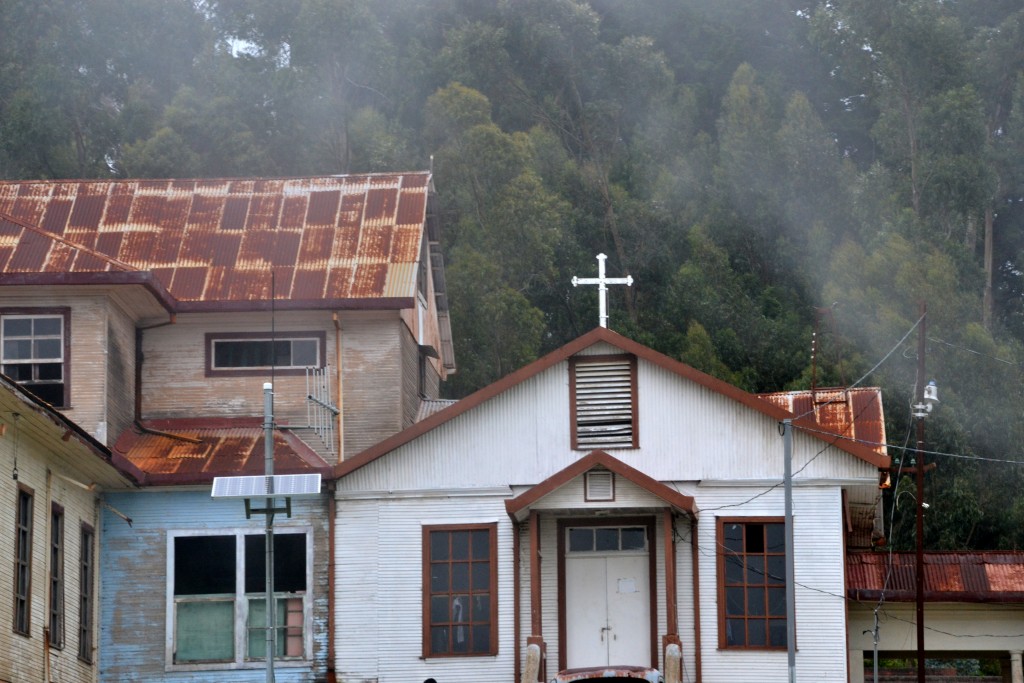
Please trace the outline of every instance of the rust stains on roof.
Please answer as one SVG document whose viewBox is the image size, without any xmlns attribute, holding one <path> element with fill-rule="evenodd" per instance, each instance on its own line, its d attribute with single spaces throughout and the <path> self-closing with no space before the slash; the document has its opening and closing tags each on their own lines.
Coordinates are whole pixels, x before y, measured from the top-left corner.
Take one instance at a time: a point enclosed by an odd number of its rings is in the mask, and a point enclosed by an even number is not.
<svg viewBox="0 0 1024 683">
<path fill-rule="evenodd" d="M 118 438 L 112 450 L 145 474 L 145 484 L 153 485 L 209 484 L 215 476 L 256 475 L 264 473 L 264 432 L 260 418 L 201 418 L 197 419 L 170 419 L 145 421 L 129 429 Z M 314 472 L 328 473 L 330 469 L 327 463 L 301 440 L 288 431 L 275 429 L 273 434 L 275 471 L 282 474 Z"/>
<path fill-rule="evenodd" d="M 270 272 L 274 273 L 274 298 L 281 305 L 326 301 L 341 307 L 346 300 L 361 308 L 371 299 L 389 307 L 410 303 L 415 295 L 415 277 L 425 225 L 430 178 L 429 172 L 273 179 L 64 181 L 0 182 L 0 281 L 15 273 L 45 284 L 54 274 L 107 272 L 121 270 L 152 273 L 177 303 L 178 310 L 241 308 L 253 302 L 270 303 Z"/>
<path fill-rule="evenodd" d="M 881 389 L 874 387 L 859 388 L 839 388 L 766 393 L 758 397 L 792 413 L 797 417 L 812 420 L 827 434 L 833 434 L 864 445 L 881 455 L 887 455 Z"/>
<path fill-rule="evenodd" d="M 991 551 L 987 552 L 925 552 L 924 557 L 924 598 L 930 602 L 965 602 L 969 603 L 1002 602 L 1024 603 L 1024 552 L 1010 551 Z M 846 560 L 848 598 L 863 601 L 876 601 L 883 597 L 887 600 L 903 602 L 916 600 L 915 553 L 849 553 Z"/>
</svg>

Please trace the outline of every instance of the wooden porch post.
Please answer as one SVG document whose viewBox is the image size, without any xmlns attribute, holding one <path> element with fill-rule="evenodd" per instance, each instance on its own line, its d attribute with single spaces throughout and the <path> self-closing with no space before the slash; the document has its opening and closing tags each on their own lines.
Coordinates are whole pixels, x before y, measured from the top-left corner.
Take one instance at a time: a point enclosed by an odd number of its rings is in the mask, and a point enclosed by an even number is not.
<svg viewBox="0 0 1024 683">
<path fill-rule="evenodd" d="M 676 567 L 676 548 L 674 528 L 674 514 L 672 508 L 666 508 L 663 513 L 663 534 L 666 605 L 666 623 L 665 634 L 662 639 L 663 670 L 669 668 L 669 656 L 670 646 L 675 646 L 679 649 L 672 648 L 673 653 L 681 653 L 681 641 L 678 634 L 678 591 Z M 678 682 L 666 680 L 666 683 L 676 683 Z"/>
<path fill-rule="evenodd" d="M 542 634 L 541 572 L 540 538 L 540 518 L 537 511 L 531 510 L 529 518 L 530 544 L 530 576 L 531 634 L 527 639 L 527 646 L 538 645 L 540 659 L 538 680 L 546 680 L 546 650 Z M 527 671 L 532 667 L 527 666 Z"/>
</svg>

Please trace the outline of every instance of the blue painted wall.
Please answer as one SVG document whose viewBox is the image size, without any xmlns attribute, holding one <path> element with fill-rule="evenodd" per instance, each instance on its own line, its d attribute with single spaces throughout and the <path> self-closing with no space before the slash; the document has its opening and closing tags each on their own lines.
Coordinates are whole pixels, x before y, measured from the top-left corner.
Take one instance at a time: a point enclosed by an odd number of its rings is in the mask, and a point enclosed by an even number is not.
<svg viewBox="0 0 1024 683">
<path fill-rule="evenodd" d="M 263 679 L 263 667 L 236 670 L 166 671 L 167 573 L 167 531 L 252 528 L 258 534 L 264 529 L 265 521 L 261 514 L 246 520 L 242 500 L 213 500 L 207 491 L 149 490 L 105 495 L 106 503 L 132 519 L 132 527 L 108 509 L 102 511 L 100 546 L 100 640 L 99 659 L 100 681 L 121 683 L 166 681 L 183 682 L 249 682 Z M 327 499 L 325 495 L 320 499 L 293 502 L 292 519 L 279 515 L 275 518 L 274 529 L 311 528 L 313 532 L 313 582 L 312 591 L 313 629 L 313 662 L 297 667 L 280 664 L 275 667 L 276 680 L 282 683 L 313 683 L 326 680 L 328 556 Z"/>
</svg>

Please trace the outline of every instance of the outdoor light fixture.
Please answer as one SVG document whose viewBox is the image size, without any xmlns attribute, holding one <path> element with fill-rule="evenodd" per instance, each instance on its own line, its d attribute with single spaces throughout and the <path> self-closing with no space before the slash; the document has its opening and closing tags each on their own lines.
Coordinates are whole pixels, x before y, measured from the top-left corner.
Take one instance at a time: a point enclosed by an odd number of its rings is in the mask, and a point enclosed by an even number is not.
<svg viewBox="0 0 1024 683">
<path fill-rule="evenodd" d="M 933 404 L 939 402 L 937 391 L 937 385 L 933 379 L 924 387 L 923 394 L 924 403 L 917 403 L 912 406 L 912 416 L 920 420 L 929 416 L 933 408 Z"/>
</svg>

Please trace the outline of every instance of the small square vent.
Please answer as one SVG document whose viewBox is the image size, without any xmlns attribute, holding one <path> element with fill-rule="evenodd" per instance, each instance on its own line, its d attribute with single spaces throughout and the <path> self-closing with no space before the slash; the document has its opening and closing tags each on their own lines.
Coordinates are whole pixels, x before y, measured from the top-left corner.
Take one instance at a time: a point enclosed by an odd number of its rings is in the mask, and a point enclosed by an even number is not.
<svg viewBox="0 0 1024 683">
<path fill-rule="evenodd" d="M 585 501 L 611 501 L 615 499 L 614 482 L 614 473 L 605 470 L 589 471 L 585 475 Z"/>
</svg>

